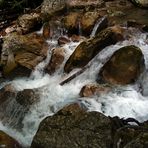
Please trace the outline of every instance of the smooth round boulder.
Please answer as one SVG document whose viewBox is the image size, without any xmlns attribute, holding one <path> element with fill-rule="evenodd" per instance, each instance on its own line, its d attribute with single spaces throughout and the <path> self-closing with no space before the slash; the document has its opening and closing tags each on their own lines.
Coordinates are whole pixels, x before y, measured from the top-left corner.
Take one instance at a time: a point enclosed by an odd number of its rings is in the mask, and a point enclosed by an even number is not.
<svg viewBox="0 0 148 148">
<path fill-rule="evenodd" d="M 111 58 L 108 61 L 102 68 L 99 73 L 99 79 L 101 76 L 101 79 L 105 82 L 113 84 L 118 84 L 122 85 L 129 84 L 135 82 L 140 75 L 143 71 L 145 66 L 144 61 L 144 57 L 142 52 L 141 49 L 133 45 L 129 45 L 131 46 L 126 46 L 121 48 L 113 54 Z"/>
</svg>

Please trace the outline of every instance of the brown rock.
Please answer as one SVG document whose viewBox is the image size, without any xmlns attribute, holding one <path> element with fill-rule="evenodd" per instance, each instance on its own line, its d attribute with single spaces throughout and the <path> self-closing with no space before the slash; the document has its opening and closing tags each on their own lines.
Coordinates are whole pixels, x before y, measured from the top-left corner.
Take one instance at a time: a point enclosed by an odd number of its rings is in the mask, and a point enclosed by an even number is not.
<svg viewBox="0 0 148 148">
<path fill-rule="evenodd" d="M 53 31 L 49 23 L 50 22 L 46 22 L 45 24 L 44 22 L 43 29 L 43 37 L 46 39 L 48 39 L 52 37 L 53 35 Z"/>
<path fill-rule="evenodd" d="M 47 55 L 48 46 L 43 37 L 34 33 L 26 35 L 19 35 L 16 33 L 10 33 L 12 34 L 8 34 L 4 39 L 3 48 L 2 50 L 1 63 L 3 66 L 3 73 L 5 77 L 9 76 L 9 74 L 19 67 L 23 67 L 26 68 L 26 70 L 23 72 L 28 71 L 27 69 L 29 69 L 30 71 L 34 69 L 36 65 L 44 59 Z"/>
<path fill-rule="evenodd" d="M 57 48 L 55 49 L 54 49 L 52 53 L 51 58 L 47 67 L 46 70 L 49 74 L 53 74 L 57 69 L 59 69 L 64 60 L 65 52 L 64 54 L 65 50 L 62 48 Z"/>
<path fill-rule="evenodd" d="M 73 104 L 65 107 L 53 116 L 49 117 L 48 117 L 42 121 L 36 134 L 31 145 L 31 148 L 42 147 L 60 147 L 67 148 L 86 147 L 90 147 L 97 148 L 98 146 L 102 148 L 107 148 L 111 147 L 112 140 L 111 137 L 111 130 L 112 130 L 111 126 L 111 122 L 109 118 L 100 113 L 96 112 L 87 112 L 83 109 L 77 104 Z"/>
<path fill-rule="evenodd" d="M 18 22 L 17 22 L 19 27 L 21 27 L 19 29 L 21 30 L 23 34 L 25 34 L 37 29 L 41 26 L 41 18 L 40 14 L 34 13 L 30 13 L 32 14 L 25 14 L 21 16 L 18 18 Z"/>
<path fill-rule="evenodd" d="M 106 29 L 102 31 L 93 38 L 91 39 L 86 40 L 81 43 L 80 44 L 75 50 L 68 60 L 67 61 L 64 68 L 64 71 L 67 73 L 74 69 L 75 68 L 80 68 L 88 64 L 89 61 L 94 57 L 102 50 L 107 46 L 114 44 L 119 41 L 123 39 L 123 31 L 124 31 L 121 27 L 117 26 L 115 26 Z"/>
<path fill-rule="evenodd" d="M 69 43 L 70 41 L 70 39 L 68 37 L 62 36 L 60 38 L 59 36 L 58 43 L 59 45 L 63 45 Z"/>
<path fill-rule="evenodd" d="M 2 131 L 0 131 L 0 147 L 3 148 L 3 147 L 8 148 L 22 148 L 22 146 L 14 139 Z"/>
<path fill-rule="evenodd" d="M 136 80 L 143 71 L 145 66 L 144 61 L 144 57 L 141 50 L 137 47 L 133 45 L 129 46 L 126 46 L 122 48 L 115 52 L 109 60 L 102 68 L 99 73 L 99 77 L 101 76 L 103 80 L 104 81 L 113 84 L 123 84 L 121 85 L 132 83 L 136 81 Z"/>
<path fill-rule="evenodd" d="M 83 86 L 83 88 L 81 90 L 79 95 L 82 97 L 91 97 L 95 95 L 100 96 L 101 94 L 105 94 L 109 92 L 111 89 L 110 87 L 98 85 L 96 84 L 90 84 Z"/>
</svg>

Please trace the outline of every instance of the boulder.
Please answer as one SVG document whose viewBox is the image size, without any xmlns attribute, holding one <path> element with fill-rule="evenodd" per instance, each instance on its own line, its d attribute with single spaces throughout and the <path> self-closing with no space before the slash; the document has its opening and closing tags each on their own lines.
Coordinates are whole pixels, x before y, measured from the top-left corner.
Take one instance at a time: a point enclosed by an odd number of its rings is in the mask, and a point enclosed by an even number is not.
<svg viewBox="0 0 148 148">
<path fill-rule="evenodd" d="M 25 107 L 29 107 L 31 105 L 37 102 L 38 100 L 39 102 L 39 96 L 36 92 L 38 91 L 36 90 L 29 89 L 25 89 L 22 91 L 17 92 L 16 99 L 17 103 L 18 103 L 23 106 Z"/>
<path fill-rule="evenodd" d="M 105 86 L 96 84 L 90 84 L 83 86 L 83 88 L 81 90 L 79 95 L 82 97 L 91 97 L 95 95 L 100 96 L 100 95 L 108 93 L 111 89 L 109 86 Z"/>
<path fill-rule="evenodd" d="M 66 4 L 65 0 L 53 0 L 55 1 L 51 0 L 44 0 L 41 7 L 41 13 L 43 14 L 44 18 L 44 19 L 48 19 L 56 14 L 61 12 L 64 11 L 65 7 L 66 9 Z"/>
<path fill-rule="evenodd" d="M 17 29 L 20 33 L 20 30 L 22 34 L 25 34 L 38 29 L 41 27 L 42 22 L 40 14 L 36 13 L 31 13 L 29 14 L 25 14 L 19 17 L 17 21 L 18 29 Z"/>
<path fill-rule="evenodd" d="M 97 148 L 99 147 L 104 148 L 111 147 L 111 141 L 112 143 L 111 136 L 111 122 L 109 118 L 100 113 L 96 112 L 87 112 L 83 109 L 77 104 L 76 103 L 65 107 L 53 116 L 45 118 L 40 124 L 39 128 L 32 142 L 31 147 L 31 148 L 42 147 L 62 147 L 67 148 L 72 147 L 70 148 L 81 147 L 90 147 Z"/>
<path fill-rule="evenodd" d="M 22 146 L 13 138 L 2 131 L 0 129 L 0 147 L 3 148 L 22 148 Z"/>
<path fill-rule="evenodd" d="M 48 65 L 47 65 L 46 69 L 47 73 L 52 74 L 58 69 L 59 69 L 64 60 L 65 56 L 65 50 L 62 48 L 55 48 L 52 53 L 51 58 Z"/>
<path fill-rule="evenodd" d="M 65 27 L 68 31 L 68 33 L 73 34 L 82 35 L 80 34 L 89 36 L 91 33 L 96 23 L 98 23 L 99 19 L 101 19 L 101 14 L 100 16 L 98 12 L 94 10 L 94 11 L 80 12 L 71 12 L 66 16 L 64 17 L 63 22 L 63 23 Z M 101 31 L 101 30 L 106 28 L 108 23 L 108 22 L 106 17 L 105 21 L 99 22 L 100 24 L 98 26 L 99 30 L 98 28 L 97 32 Z"/>
<path fill-rule="evenodd" d="M 94 37 L 90 39 L 84 41 L 80 43 L 78 47 L 77 47 L 73 53 L 67 61 L 64 67 L 64 71 L 67 73 L 74 69 L 75 68 L 79 68 L 83 67 L 88 64 L 88 62 L 92 59 L 102 50 L 107 46 L 117 43 L 119 41 L 123 40 L 123 31 L 124 31 L 121 27 L 117 26 L 113 26 L 115 27 L 110 27 L 103 30 L 98 34 Z"/>
<path fill-rule="evenodd" d="M 47 23 L 44 23 L 43 28 L 43 37 L 46 39 L 48 39 L 52 37 L 53 33 L 53 31 L 49 22 L 45 22 Z"/>
<path fill-rule="evenodd" d="M 10 33 L 12 34 L 8 34 L 4 39 L 3 47 L 1 56 L 1 60 L 0 62 L 3 67 L 3 73 L 5 77 L 9 77 L 11 73 L 12 76 L 14 71 L 18 69 L 23 69 L 26 74 L 27 77 L 31 71 L 32 70 L 36 67 L 36 65 L 42 61 L 47 55 L 48 46 L 43 37 L 34 33 L 26 35 L 19 35 L 16 33 Z M 17 75 L 15 76 L 19 76 L 19 71 L 18 71 L 18 75 L 16 71 L 15 75 L 16 73 Z M 22 70 L 21 72 L 23 72 Z"/>
<path fill-rule="evenodd" d="M 116 84 L 120 84 L 122 85 L 132 83 L 136 81 L 136 80 L 143 71 L 145 66 L 144 61 L 144 57 L 142 53 L 141 49 L 133 45 L 129 45 L 131 46 L 126 46 L 121 48 L 112 55 L 112 56 L 102 68 L 99 73 L 99 77 L 101 77 L 103 81 L 108 82 L 106 83 Z"/>
<path fill-rule="evenodd" d="M 146 0 L 130 0 L 132 3 L 139 7 L 143 7 L 148 8 L 148 1 Z"/>
<path fill-rule="evenodd" d="M 70 39 L 69 38 L 65 36 L 61 36 L 60 38 L 59 36 L 58 43 L 60 46 L 61 46 L 70 42 Z"/>
</svg>

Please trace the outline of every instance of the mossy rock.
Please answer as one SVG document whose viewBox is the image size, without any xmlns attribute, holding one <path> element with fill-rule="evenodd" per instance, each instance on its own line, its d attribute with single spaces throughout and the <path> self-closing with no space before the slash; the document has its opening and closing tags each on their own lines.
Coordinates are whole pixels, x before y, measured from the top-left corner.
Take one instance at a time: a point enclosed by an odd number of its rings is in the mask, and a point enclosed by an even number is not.
<svg viewBox="0 0 148 148">
<path fill-rule="evenodd" d="M 113 84 L 128 84 L 136 81 L 136 80 L 143 71 L 145 66 L 144 61 L 144 57 L 142 53 L 141 49 L 133 45 L 129 45 L 131 46 L 126 46 L 121 48 L 113 54 L 111 58 L 109 60 L 102 68 L 99 73 L 99 77 L 100 77 L 100 75 L 103 80 L 104 81 Z"/>
</svg>

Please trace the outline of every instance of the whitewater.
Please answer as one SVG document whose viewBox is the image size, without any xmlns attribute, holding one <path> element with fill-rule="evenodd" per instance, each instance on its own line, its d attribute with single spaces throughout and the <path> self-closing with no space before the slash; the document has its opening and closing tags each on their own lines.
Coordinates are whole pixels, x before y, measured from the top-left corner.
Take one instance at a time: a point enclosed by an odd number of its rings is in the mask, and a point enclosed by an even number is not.
<svg viewBox="0 0 148 148">
<path fill-rule="evenodd" d="M 66 78 L 66 74 L 64 74 L 63 68 L 65 63 L 69 57 L 80 43 L 81 42 L 71 42 L 63 46 L 65 50 L 65 59 L 63 63 L 59 69 L 52 75 L 48 75 L 44 70 L 50 60 L 52 51 L 58 44 L 56 40 L 47 40 L 49 47 L 48 56 L 43 62 L 39 63 L 35 69 L 32 73 L 29 78 L 21 78 L 1 84 L 0 88 L 10 83 L 16 90 L 20 91 L 26 89 L 37 89 L 40 96 L 40 101 L 32 105 L 27 113 L 24 112 L 22 107 L 15 100 L 15 98 L 8 102 L 6 102 L 6 107 L 3 111 L 4 114 L 11 114 L 11 118 L 5 123 L 2 121 L 0 121 L 0 129 L 7 133 L 19 141 L 24 147 L 28 147 L 31 143 L 34 136 L 38 128 L 39 124 L 45 117 L 53 115 L 64 106 L 73 102 L 78 101 L 82 103 L 89 111 L 97 111 L 102 113 L 108 116 L 118 116 L 122 118 L 127 118 L 131 117 L 136 119 L 142 122 L 148 119 L 148 34 L 142 33 L 136 29 L 128 29 L 129 35 L 130 33 L 130 38 L 127 39 L 114 45 L 109 46 L 105 48 L 91 61 L 90 66 L 86 71 L 69 82 L 61 87 L 60 82 Z M 112 86 L 113 88 L 109 93 L 98 96 L 94 96 L 90 98 L 80 98 L 79 93 L 82 87 L 87 84 L 92 84 L 96 83 L 96 79 L 100 69 L 117 49 L 127 45 L 135 45 L 141 48 L 144 55 L 146 68 L 145 72 L 139 78 L 136 83 L 130 85 L 122 86 Z M 23 126 L 19 129 L 15 128 L 19 122 L 19 118 L 23 118 L 22 122 Z M 78 71 L 80 69 L 75 69 L 68 76 Z M 143 92 L 141 94 L 141 87 Z M 15 122 L 17 124 L 14 126 Z"/>
</svg>

